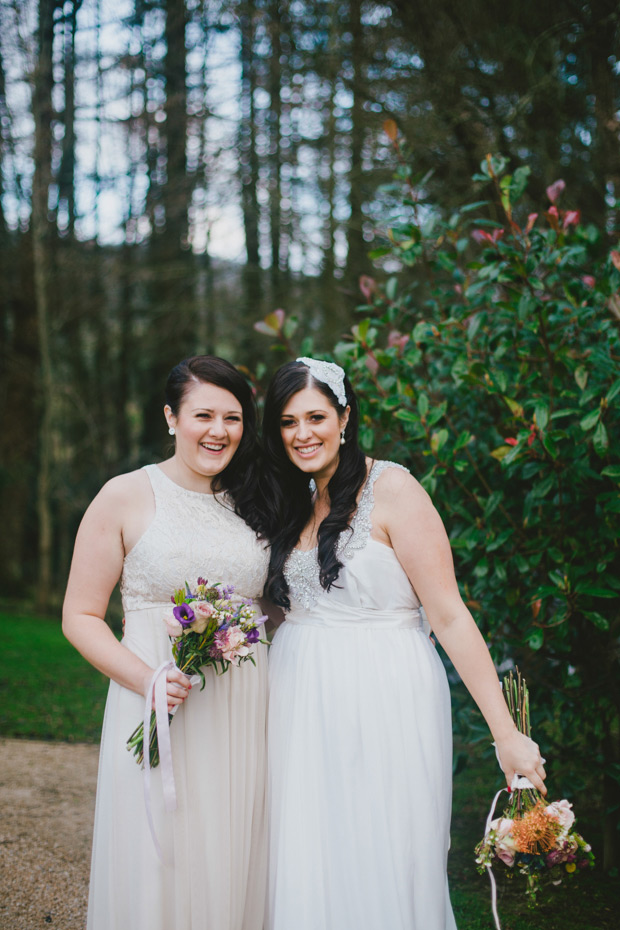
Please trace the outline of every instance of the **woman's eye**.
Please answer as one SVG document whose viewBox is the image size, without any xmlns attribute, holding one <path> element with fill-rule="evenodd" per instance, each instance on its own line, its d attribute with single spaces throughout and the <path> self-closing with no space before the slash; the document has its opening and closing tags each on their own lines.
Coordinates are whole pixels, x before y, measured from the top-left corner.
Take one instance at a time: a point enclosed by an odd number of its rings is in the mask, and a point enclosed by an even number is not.
<svg viewBox="0 0 620 930">
<path fill-rule="evenodd" d="M 294 426 L 294 421 L 290 420 L 285 420 L 287 421 L 282 420 L 284 421 L 281 421 L 281 428 L 285 429 Z"/>
<path fill-rule="evenodd" d="M 229 422 L 235 423 L 239 423 L 241 422 L 241 418 L 237 416 L 232 416 L 227 418 Z"/>
<path fill-rule="evenodd" d="M 319 422 L 324 420 L 326 418 L 322 415 L 314 415 L 310 418 L 315 422 Z"/>
</svg>

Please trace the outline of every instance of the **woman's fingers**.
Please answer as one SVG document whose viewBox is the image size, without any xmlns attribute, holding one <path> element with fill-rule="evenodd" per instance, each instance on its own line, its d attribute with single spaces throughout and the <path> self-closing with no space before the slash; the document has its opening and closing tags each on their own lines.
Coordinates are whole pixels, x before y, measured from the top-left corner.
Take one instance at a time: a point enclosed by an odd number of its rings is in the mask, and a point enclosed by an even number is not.
<svg viewBox="0 0 620 930">
<path fill-rule="evenodd" d="M 538 746 L 534 741 L 522 734 L 515 731 L 511 736 L 499 743 L 498 748 L 502 766 L 509 786 L 511 786 L 515 773 L 527 778 L 543 795 L 547 793 L 544 783 L 546 776 L 543 759 Z"/>
</svg>

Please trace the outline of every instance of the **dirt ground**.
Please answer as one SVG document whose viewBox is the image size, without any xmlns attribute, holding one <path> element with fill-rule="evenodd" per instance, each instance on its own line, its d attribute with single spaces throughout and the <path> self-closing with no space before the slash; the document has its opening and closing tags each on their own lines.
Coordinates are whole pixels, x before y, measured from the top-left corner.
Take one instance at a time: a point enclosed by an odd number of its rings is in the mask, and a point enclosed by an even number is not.
<svg viewBox="0 0 620 930">
<path fill-rule="evenodd" d="M 91 844 L 99 747 L 91 745 L 0 739 L 0 930 L 37 930 L 50 927 L 59 930 L 85 930 Z"/>
</svg>

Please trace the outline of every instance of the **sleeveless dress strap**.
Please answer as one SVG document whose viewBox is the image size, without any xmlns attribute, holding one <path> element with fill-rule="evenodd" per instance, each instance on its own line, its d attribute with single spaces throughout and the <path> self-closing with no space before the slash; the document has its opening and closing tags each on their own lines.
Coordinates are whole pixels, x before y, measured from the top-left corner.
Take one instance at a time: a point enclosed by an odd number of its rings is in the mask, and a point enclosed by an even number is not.
<svg viewBox="0 0 620 930">
<path fill-rule="evenodd" d="M 156 504 L 164 497 L 166 493 L 167 481 L 166 477 L 157 464 L 149 464 L 142 467 L 147 474 L 153 491 Z"/>
<path fill-rule="evenodd" d="M 385 460 L 376 460 L 372 465 L 361 494 L 357 508 L 351 523 L 351 533 L 347 536 L 342 533 L 338 547 L 338 554 L 350 559 L 356 551 L 365 548 L 372 529 L 371 513 L 374 507 L 374 485 L 383 472 L 389 468 L 397 468 L 404 471 L 408 471 L 405 467 L 397 463 Z"/>
</svg>

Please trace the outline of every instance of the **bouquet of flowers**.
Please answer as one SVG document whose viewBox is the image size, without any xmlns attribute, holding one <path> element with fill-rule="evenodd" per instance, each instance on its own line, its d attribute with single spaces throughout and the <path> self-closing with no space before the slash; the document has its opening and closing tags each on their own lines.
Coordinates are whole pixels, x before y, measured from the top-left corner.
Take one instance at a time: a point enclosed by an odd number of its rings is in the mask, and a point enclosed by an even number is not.
<svg viewBox="0 0 620 930">
<path fill-rule="evenodd" d="M 533 905 L 536 901 L 536 895 L 542 883 L 560 884 L 562 879 L 594 865 L 594 856 L 590 846 L 574 828 L 575 818 L 571 804 L 565 799 L 549 803 L 537 789 L 532 786 L 528 779 L 517 778 L 513 790 L 509 789 L 510 800 L 501 817 L 491 820 L 499 792 L 492 807 L 484 837 L 476 848 L 476 861 L 480 872 L 489 871 L 493 892 L 493 910 L 497 928 L 499 924 L 495 907 L 495 885 L 491 867 L 499 861 L 506 867 L 509 876 L 522 875 L 526 881 L 526 891 Z M 503 681 L 504 692 L 512 717 L 520 731 L 530 737 L 529 696 L 526 683 L 517 670 L 516 678 L 512 672 Z"/>
<path fill-rule="evenodd" d="M 194 592 L 186 581 L 185 588 L 177 589 L 171 599 L 174 607 L 170 615 L 163 619 L 172 642 L 172 652 L 177 668 L 190 676 L 197 676 L 203 689 L 205 685 L 204 667 L 213 666 L 218 674 L 224 673 L 233 665 L 238 666 L 247 661 L 255 662 L 250 648 L 261 640 L 259 627 L 268 617 L 258 615 L 250 600 L 233 598 L 234 586 L 211 585 L 203 578 L 198 578 Z M 140 723 L 127 741 L 127 749 L 133 752 L 139 764 L 144 762 L 144 724 Z M 157 738 L 156 715 L 154 710 L 151 714 L 149 735 L 150 767 L 160 764 Z M 173 713 L 168 714 L 169 723 L 173 718 Z"/>
</svg>

